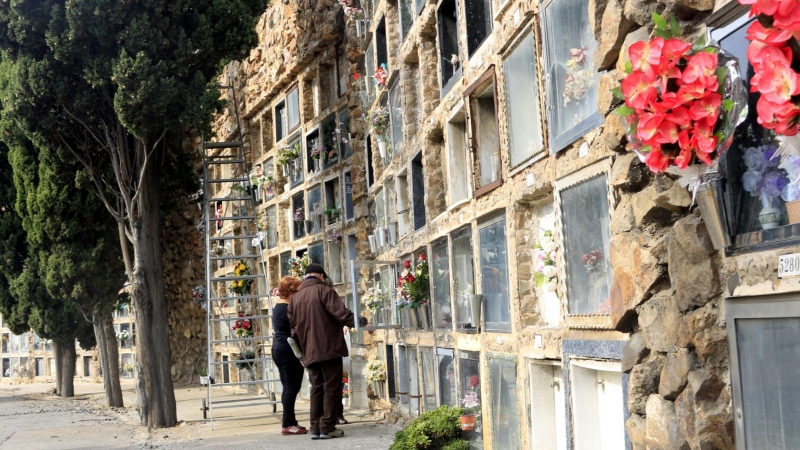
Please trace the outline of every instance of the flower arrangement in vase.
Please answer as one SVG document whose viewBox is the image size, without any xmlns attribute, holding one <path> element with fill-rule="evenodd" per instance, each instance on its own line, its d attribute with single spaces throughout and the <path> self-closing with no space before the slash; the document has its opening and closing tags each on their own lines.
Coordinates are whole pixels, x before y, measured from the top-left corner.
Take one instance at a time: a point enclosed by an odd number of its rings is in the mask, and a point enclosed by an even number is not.
<svg viewBox="0 0 800 450">
<path fill-rule="evenodd" d="M 383 301 L 384 297 L 384 293 L 381 289 L 380 283 L 376 282 L 374 286 L 367 289 L 366 291 L 362 296 L 360 300 L 361 305 L 365 307 L 374 313 L 378 308 Z"/>
<path fill-rule="evenodd" d="M 250 315 L 245 316 L 242 312 L 238 314 L 239 319 L 237 320 L 232 328 L 232 330 L 238 338 L 244 338 L 253 336 L 253 325 L 251 320 L 246 318 Z"/>
<path fill-rule="evenodd" d="M 340 231 L 334 231 L 330 232 L 327 236 L 327 241 L 331 243 L 336 245 L 340 245 L 342 242 L 343 237 Z"/>
<path fill-rule="evenodd" d="M 254 350 L 250 349 L 246 349 L 237 355 L 236 360 L 235 358 L 237 368 L 241 370 L 250 370 L 255 363 L 252 360 L 256 359 L 256 354 Z"/>
<path fill-rule="evenodd" d="M 387 67 L 385 63 L 381 63 L 379 67 L 376 68 L 374 75 L 375 84 L 378 89 L 385 89 L 388 76 L 388 71 Z"/>
<path fill-rule="evenodd" d="M 390 120 L 390 116 L 387 107 L 382 107 L 377 109 L 370 111 L 366 119 L 374 133 L 375 133 L 379 148 L 381 158 L 386 159 L 386 144 L 385 140 L 386 138 Z"/>
<path fill-rule="evenodd" d="M 206 290 L 205 286 L 201 285 L 199 285 L 192 289 L 192 299 L 196 301 L 204 301 L 206 298 Z"/>
<path fill-rule="evenodd" d="M 294 217 L 294 221 L 298 223 L 302 223 L 304 221 L 305 217 L 304 211 L 302 207 L 295 209 L 295 211 L 293 217 Z"/>
<path fill-rule="evenodd" d="M 262 232 L 267 231 L 269 221 L 267 215 L 265 211 L 263 211 L 257 214 L 257 223 L 258 231 Z"/>
<path fill-rule="evenodd" d="M 591 274 L 596 273 L 601 270 L 603 262 L 603 254 L 598 250 L 592 250 L 582 256 L 582 262 L 587 271 Z"/>
<path fill-rule="evenodd" d="M 133 374 L 135 367 L 132 363 L 127 363 L 123 365 L 123 370 L 129 373 Z"/>
<path fill-rule="evenodd" d="M 385 362 L 379 359 L 375 355 L 371 355 L 368 360 L 363 370 L 363 374 L 367 382 L 378 382 L 386 380 L 387 370 Z"/>
<path fill-rule="evenodd" d="M 288 260 L 289 268 L 289 273 L 294 277 L 302 278 L 305 274 L 307 268 L 311 263 L 310 257 L 305 253 L 302 257 L 298 258 L 291 258 Z"/>
<path fill-rule="evenodd" d="M 588 59 L 587 54 L 590 47 L 586 46 L 579 48 L 574 48 L 570 49 L 570 58 L 564 63 L 567 69 L 564 89 L 562 93 L 565 108 L 572 102 L 578 102 L 587 98 L 589 88 L 594 82 L 597 72 L 591 67 L 587 67 L 587 63 Z"/>
<path fill-rule="evenodd" d="M 470 390 L 461 401 L 464 408 L 464 412 L 460 417 L 462 431 L 470 431 L 475 430 L 477 418 L 480 414 L 481 410 L 481 405 L 479 396 L 477 391 L 477 387 L 479 383 L 479 378 L 476 374 L 469 377 Z"/>
<path fill-rule="evenodd" d="M 405 304 L 406 308 L 417 308 L 423 305 L 427 305 L 430 294 L 430 288 L 428 267 L 428 263 L 425 254 L 420 254 L 414 267 L 412 269 L 410 260 L 404 261 L 404 269 L 398 279 L 397 287 L 398 291 L 398 296 L 405 300 Z"/>
<path fill-rule="evenodd" d="M 549 290 L 553 290 L 556 284 L 558 271 L 556 265 L 556 245 L 554 241 L 552 230 L 547 230 L 540 241 L 535 244 L 534 248 L 536 252 L 534 256 L 535 265 L 534 269 L 535 273 L 534 276 L 537 286 L 542 286 Z"/>
<path fill-rule="evenodd" d="M 682 31 L 674 17 L 666 18 L 654 13 L 652 17 L 655 24 L 651 40 L 634 42 L 628 49 L 629 60 L 625 66 L 626 75 L 620 86 L 612 92 L 625 103 L 615 110 L 628 124 L 628 149 L 635 151 L 653 172 L 663 172 L 673 167 L 681 171 L 698 162 L 710 167 L 731 144 L 735 127 L 742 120 L 741 113 L 746 103 L 746 92 L 738 70 L 736 59 L 714 46 L 706 45 L 703 37 L 693 45 L 681 39 Z"/>
<path fill-rule="evenodd" d="M 231 285 L 229 291 L 238 295 L 244 295 L 248 293 L 252 280 L 235 280 L 231 282 Z M 250 270 L 246 263 L 242 259 L 235 264 L 233 274 L 235 276 L 243 276 L 250 275 Z"/>
<path fill-rule="evenodd" d="M 130 334 L 128 330 L 123 330 L 115 334 L 118 341 L 123 342 L 124 342 L 130 339 Z"/>
<path fill-rule="evenodd" d="M 338 0 L 338 3 L 342 6 L 347 23 L 353 23 L 358 20 L 362 20 L 365 18 L 365 14 L 363 10 L 352 5 L 352 2 L 349 0 Z"/>
</svg>

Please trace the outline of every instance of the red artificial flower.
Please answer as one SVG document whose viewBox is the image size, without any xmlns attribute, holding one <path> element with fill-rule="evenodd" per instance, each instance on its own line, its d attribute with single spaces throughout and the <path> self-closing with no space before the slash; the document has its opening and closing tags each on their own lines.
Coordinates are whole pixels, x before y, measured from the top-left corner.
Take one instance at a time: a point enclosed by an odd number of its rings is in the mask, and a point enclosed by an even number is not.
<svg viewBox="0 0 800 450">
<path fill-rule="evenodd" d="M 665 121 L 660 124 L 658 128 L 657 133 L 652 139 L 656 142 L 662 144 L 672 143 L 673 144 L 677 142 L 678 138 L 678 128 L 677 124 L 671 121 Z"/>
<path fill-rule="evenodd" d="M 662 172 L 666 170 L 669 164 L 669 158 L 665 155 L 663 153 L 660 148 L 653 148 L 647 155 L 645 161 L 650 170 L 655 173 Z"/>
<path fill-rule="evenodd" d="M 708 90 L 715 91 L 718 89 L 718 82 L 716 76 L 716 72 L 718 60 L 717 54 L 712 54 L 704 51 L 700 51 L 689 58 L 687 66 L 683 72 L 680 81 L 686 84 L 690 84 L 698 82 Z"/>
<path fill-rule="evenodd" d="M 658 128 L 664 119 L 664 114 L 656 114 L 645 112 L 640 115 L 637 131 L 639 138 L 643 141 L 648 141 L 653 138 L 658 131 Z"/>
<path fill-rule="evenodd" d="M 689 116 L 688 109 L 684 106 L 678 106 L 665 116 L 665 120 L 676 124 L 683 130 L 691 128 L 691 120 Z"/>
<path fill-rule="evenodd" d="M 761 14 L 772 15 L 776 12 L 778 8 L 779 0 L 739 0 L 740 3 L 746 5 L 752 5 L 750 15 L 752 16 L 756 16 Z"/>
<path fill-rule="evenodd" d="M 711 155 L 715 150 L 718 141 L 718 137 L 714 135 L 714 126 L 708 123 L 708 121 L 700 121 L 695 124 L 692 140 L 692 143 L 695 148 L 695 152 L 698 158 L 705 163 L 711 165 L 712 163 Z"/>
<path fill-rule="evenodd" d="M 408 274 L 406 278 L 406 281 L 407 283 L 414 282 L 416 279 L 413 274 Z"/>
<path fill-rule="evenodd" d="M 411 267 L 411 263 L 410 260 L 406 260 L 404 263 L 404 267 L 407 269 L 409 269 Z"/>
<path fill-rule="evenodd" d="M 689 117 L 694 121 L 707 120 L 711 123 L 715 124 L 719 115 L 719 111 L 722 101 L 721 95 L 715 92 L 711 92 L 706 96 L 693 102 L 689 110 Z"/>
<path fill-rule="evenodd" d="M 793 0 L 783 0 L 778 3 L 778 8 L 773 17 L 773 23 L 775 27 L 794 32 L 800 32 L 800 8 L 797 1 Z"/>
<path fill-rule="evenodd" d="M 652 80 L 656 78 L 655 68 L 660 64 L 665 39 L 659 37 L 648 42 L 640 41 L 633 44 L 629 47 L 629 57 L 632 67 L 636 71 L 641 71 Z"/>
<path fill-rule="evenodd" d="M 655 80 L 650 79 L 640 72 L 634 72 L 626 77 L 621 83 L 621 88 L 622 92 L 625 97 L 625 102 L 627 106 L 638 111 L 644 110 L 648 105 L 656 100 L 658 92 L 655 86 Z"/>
<path fill-rule="evenodd" d="M 682 170 L 687 168 L 693 158 L 693 154 L 691 150 L 687 149 L 681 149 L 678 156 L 675 157 L 674 162 L 677 167 Z"/>
<path fill-rule="evenodd" d="M 355 73 L 353 77 L 355 80 L 359 80 L 360 79 L 360 75 L 359 73 Z"/>
<path fill-rule="evenodd" d="M 757 89 L 768 101 L 779 104 L 790 101 L 793 96 L 800 94 L 800 76 L 784 61 L 776 62 L 769 68 L 764 68 L 759 74 L 757 81 Z"/>
<path fill-rule="evenodd" d="M 798 120 L 798 114 L 800 114 L 800 107 L 793 102 L 786 102 L 782 104 L 778 104 L 771 102 L 763 96 L 758 101 L 756 107 L 758 115 L 757 121 L 765 128 L 775 130 L 777 133 L 788 136 L 793 136 L 797 134 Z"/>
<path fill-rule="evenodd" d="M 477 387 L 479 380 L 478 376 L 476 375 L 472 375 L 469 380 L 470 384 L 470 385 L 473 389 Z"/>
<path fill-rule="evenodd" d="M 673 67 L 677 64 L 681 57 L 685 56 L 688 51 L 692 48 L 691 44 L 680 39 L 672 38 L 665 41 L 662 51 L 662 56 L 666 61 L 670 62 L 669 67 Z"/>
<path fill-rule="evenodd" d="M 426 261 L 426 258 L 425 254 L 420 254 L 419 257 L 419 261 L 423 262 Z"/>
<path fill-rule="evenodd" d="M 677 97 L 676 93 L 670 92 L 666 92 L 661 95 L 658 99 L 660 101 L 654 101 L 649 104 L 650 109 L 655 113 L 667 113 L 674 108 L 679 104 L 679 100 Z M 663 88 L 661 92 L 664 92 Z"/>
</svg>

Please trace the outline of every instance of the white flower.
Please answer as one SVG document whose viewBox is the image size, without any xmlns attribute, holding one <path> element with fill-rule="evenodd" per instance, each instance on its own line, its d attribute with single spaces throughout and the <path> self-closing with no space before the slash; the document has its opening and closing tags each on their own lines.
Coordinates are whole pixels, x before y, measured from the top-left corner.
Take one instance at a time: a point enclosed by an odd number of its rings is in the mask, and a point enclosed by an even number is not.
<svg viewBox="0 0 800 450">
<path fill-rule="evenodd" d="M 547 253 L 549 253 L 554 250 L 556 249 L 556 244 L 552 240 L 550 241 L 542 241 L 541 244 L 542 250 Z"/>
<path fill-rule="evenodd" d="M 760 173 L 751 170 L 747 170 L 742 176 L 742 185 L 744 189 L 754 195 L 762 176 Z"/>
<path fill-rule="evenodd" d="M 548 278 L 552 278 L 556 276 L 558 272 L 556 268 L 556 266 L 550 265 L 546 265 L 541 272 L 543 276 L 547 277 Z"/>
</svg>

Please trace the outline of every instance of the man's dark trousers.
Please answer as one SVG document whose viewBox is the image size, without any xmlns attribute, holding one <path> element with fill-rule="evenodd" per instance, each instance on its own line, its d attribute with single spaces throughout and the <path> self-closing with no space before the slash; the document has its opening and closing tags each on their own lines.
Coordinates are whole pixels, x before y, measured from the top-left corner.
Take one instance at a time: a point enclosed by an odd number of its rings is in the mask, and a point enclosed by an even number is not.
<svg viewBox="0 0 800 450">
<path fill-rule="evenodd" d="M 333 359 L 317 362 L 306 366 L 311 386 L 310 403 L 310 433 L 320 432 L 324 434 L 332 432 L 336 427 L 339 409 L 342 400 L 343 362 L 341 356 Z"/>
</svg>

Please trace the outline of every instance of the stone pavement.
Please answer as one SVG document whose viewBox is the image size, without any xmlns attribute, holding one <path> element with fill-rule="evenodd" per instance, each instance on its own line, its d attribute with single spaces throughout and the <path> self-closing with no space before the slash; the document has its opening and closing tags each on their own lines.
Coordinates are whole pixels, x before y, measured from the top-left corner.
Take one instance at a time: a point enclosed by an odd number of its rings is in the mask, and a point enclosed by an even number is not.
<svg viewBox="0 0 800 450">
<path fill-rule="evenodd" d="M 360 418 L 353 413 L 345 415 L 351 423 L 341 427 L 345 432 L 345 438 L 311 442 L 309 435 L 297 436 L 281 436 L 280 431 L 280 406 L 274 415 L 271 406 L 258 406 L 219 410 L 215 416 L 215 431 L 202 417 L 201 402 L 206 390 L 198 387 L 176 387 L 179 427 L 149 431 L 138 424 L 138 415 L 134 407 L 134 395 L 132 384 L 123 384 L 125 402 L 130 408 L 115 409 L 102 406 L 103 393 L 101 384 L 76 382 L 76 399 L 63 399 L 47 393 L 52 384 L 40 384 L 0 386 L 0 450 L 100 449 L 216 449 L 236 447 L 255 449 L 305 450 L 350 449 L 388 449 L 398 428 L 371 417 Z M 298 419 L 302 425 L 308 425 L 308 404 L 298 399 Z"/>
</svg>

